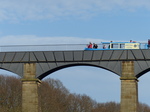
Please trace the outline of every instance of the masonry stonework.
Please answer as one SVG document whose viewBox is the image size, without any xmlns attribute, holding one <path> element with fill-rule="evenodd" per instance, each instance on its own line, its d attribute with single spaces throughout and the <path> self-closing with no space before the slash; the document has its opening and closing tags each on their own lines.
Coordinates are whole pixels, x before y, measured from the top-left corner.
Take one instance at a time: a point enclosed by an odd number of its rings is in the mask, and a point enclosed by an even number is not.
<svg viewBox="0 0 150 112">
<path fill-rule="evenodd" d="M 41 110 L 39 100 L 39 95 L 38 91 L 39 93 L 40 80 L 35 78 L 36 70 L 36 64 L 32 63 L 28 64 L 30 63 L 26 63 L 25 65 L 24 63 L 24 76 L 22 80 L 22 112 L 41 112 Z"/>
<path fill-rule="evenodd" d="M 127 62 L 122 62 L 122 75 L 120 79 L 121 79 L 121 109 L 120 109 L 121 111 L 119 112 L 137 112 L 138 110 L 138 81 L 136 77 L 134 75 L 134 62 L 132 61 L 125 61 Z"/>
</svg>

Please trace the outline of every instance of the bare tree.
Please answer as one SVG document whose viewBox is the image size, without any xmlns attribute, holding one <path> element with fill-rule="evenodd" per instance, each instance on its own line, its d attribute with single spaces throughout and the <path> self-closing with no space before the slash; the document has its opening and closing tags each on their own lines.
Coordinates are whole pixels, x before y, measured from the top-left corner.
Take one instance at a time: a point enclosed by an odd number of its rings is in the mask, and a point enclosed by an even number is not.
<svg viewBox="0 0 150 112">
<path fill-rule="evenodd" d="M 63 85 L 59 80 L 49 79 L 43 81 L 39 90 L 41 101 L 42 112 L 119 112 L 120 110 L 120 104 L 115 102 L 99 103 L 98 103 L 90 98 L 90 97 L 84 94 L 85 95 L 75 94 L 69 93 L 69 92 Z M 0 112 L 20 112 L 21 110 L 21 96 L 22 92 L 21 85 L 21 80 L 18 78 L 14 77 L 4 76 L 0 75 Z M 150 108 L 148 105 L 141 103 L 140 102 L 138 112 L 150 112 Z"/>
<path fill-rule="evenodd" d="M 92 112 L 100 112 L 98 111 L 103 112 L 119 112 L 120 110 L 120 105 L 118 103 L 114 102 L 108 102 L 106 103 L 98 103 L 96 108 L 93 109 Z"/>
<path fill-rule="evenodd" d="M 0 111 L 5 112 L 20 112 L 21 108 L 21 81 L 17 78 L 16 77 L 4 76 L 1 75 L 0 78 Z"/>
<path fill-rule="evenodd" d="M 48 79 L 44 81 L 41 86 L 41 97 L 42 101 L 41 99 L 42 110 L 44 110 L 44 112 L 61 112 L 62 110 L 66 111 L 68 104 L 67 100 L 68 100 L 67 98 L 69 94 L 68 90 L 67 90 L 59 80 Z"/>
<path fill-rule="evenodd" d="M 143 103 L 139 103 L 139 105 L 138 112 L 150 112 L 150 107 L 147 105 Z"/>
</svg>

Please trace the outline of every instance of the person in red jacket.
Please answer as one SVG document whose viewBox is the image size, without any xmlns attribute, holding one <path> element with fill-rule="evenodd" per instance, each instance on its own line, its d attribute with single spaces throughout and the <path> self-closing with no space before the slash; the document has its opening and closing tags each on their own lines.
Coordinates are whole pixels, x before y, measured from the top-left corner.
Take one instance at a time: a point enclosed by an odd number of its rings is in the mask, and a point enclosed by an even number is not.
<svg viewBox="0 0 150 112">
<path fill-rule="evenodd" d="M 90 42 L 87 46 L 88 48 L 92 48 L 92 43 Z"/>
</svg>

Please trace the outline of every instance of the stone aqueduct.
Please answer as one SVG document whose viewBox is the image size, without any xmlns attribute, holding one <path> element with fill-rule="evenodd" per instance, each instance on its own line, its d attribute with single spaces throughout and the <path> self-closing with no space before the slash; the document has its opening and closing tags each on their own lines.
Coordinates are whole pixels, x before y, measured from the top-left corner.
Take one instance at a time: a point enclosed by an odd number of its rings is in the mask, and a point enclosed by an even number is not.
<svg viewBox="0 0 150 112">
<path fill-rule="evenodd" d="M 71 51 L 51 51 L 19 52 L 0 52 L 0 65 L 1 69 L 4 69 L 10 71 L 19 75 L 22 79 L 22 112 L 41 112 L 38 96 L 38 89 L 41 82 L 40 80 L 42 79 L 51 73 L 64 68 L 72 66 L 76 66 L 85 65 L 99 67 L 110 71 L 120 76 L 121 84 L 121 107 L 120 112 L 137 112 L 138 106 L 138 78 L 150 70 L 150 50 L 146 49 L 138 49 L 134 50 L 105 50 L 85 51 L 81 50 Z"/>
</svg>

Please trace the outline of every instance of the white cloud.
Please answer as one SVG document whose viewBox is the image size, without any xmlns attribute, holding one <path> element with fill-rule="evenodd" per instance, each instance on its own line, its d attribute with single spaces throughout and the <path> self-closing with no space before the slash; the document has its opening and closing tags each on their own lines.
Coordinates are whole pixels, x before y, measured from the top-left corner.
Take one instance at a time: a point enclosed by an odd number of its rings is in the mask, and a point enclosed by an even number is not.
<svg viewBox="0 0 150 112">
<path fill-rule="evenodd" d="M 13 0 L 13 2 L 10 0 L 0 0 L 0 20 L 13 20 L 11 21 L 18 20 L 30 20 L 49 19 L 53 19 L 51 18 L 59 19 L 65 17 L 71 16 L 80 17 L 84 17 L 93 16 L 93 14 L 96 14 L 101 12 L 102 11 L 109 11 L 115 9 L 135 10 L 138 8 L 141 8 L 150 9 L 150 1 L 146 0 L 20 0 L 22 1 L 17 0 Z"/>
</svg>

